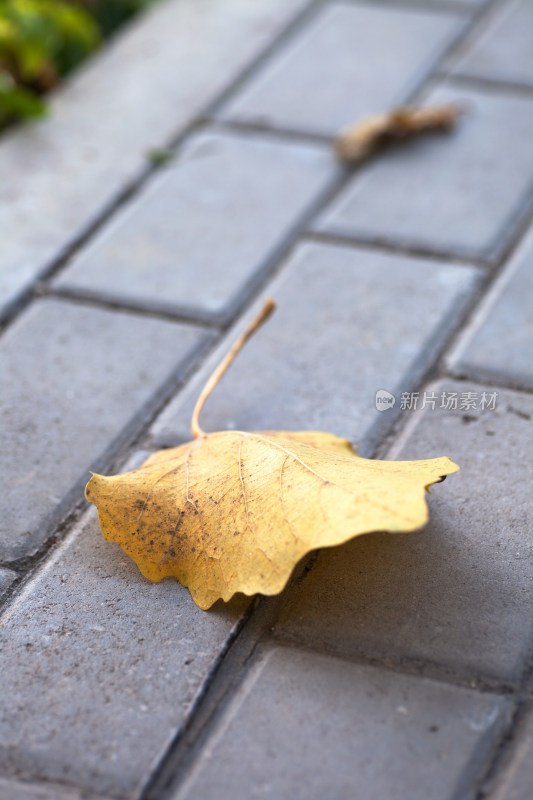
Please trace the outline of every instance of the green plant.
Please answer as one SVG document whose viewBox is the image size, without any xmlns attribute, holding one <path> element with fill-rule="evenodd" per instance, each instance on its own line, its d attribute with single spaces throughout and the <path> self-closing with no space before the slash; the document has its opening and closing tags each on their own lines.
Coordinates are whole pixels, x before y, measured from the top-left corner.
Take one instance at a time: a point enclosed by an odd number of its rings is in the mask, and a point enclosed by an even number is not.
<svg viewBox="0 0 533 800">
<path fill-rule="evenodd" d="M 102 37 L 108 35 L 133 14 L 155 0 L 0 0 L 0 127 L 13 120 L 43 114 L 46 108 L 41 96 L 58 82 L 61 76 L 65 74 L 97 47 Z"/>
<path fill-rule="evenodd" d="M 154 0 L 84 0 L 84 4 L 95 17 L 104 36 L 108 36 L 110 34 L 131 16 L 154 2 Z"/>
</svg>

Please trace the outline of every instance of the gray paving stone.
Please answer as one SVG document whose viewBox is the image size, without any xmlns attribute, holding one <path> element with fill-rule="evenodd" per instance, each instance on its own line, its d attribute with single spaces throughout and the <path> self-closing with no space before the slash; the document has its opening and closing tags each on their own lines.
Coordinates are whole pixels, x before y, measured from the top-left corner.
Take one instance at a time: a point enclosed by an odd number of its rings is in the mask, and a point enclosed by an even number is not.
<svg viewBox="0 0 533 800">
<path fill-rule="evenodd" d="M 3 137 L 0 146 L 0 230 L 4 231 L 0 261 L 0 303 L 9 307 L 37 276 L 73 242 L 78 238 L 146 167 L 148 150 L 165 144 L 183 130 L 237 77 L 245 66 L 271 42 L 308 0 L 228 0 L 221 5 L 217 0 L 205 0 L 200 4 L 183 0 L 166 0 L 127 28 L 77 73 L 51 100 L 50 118 L 36 125 L 26 125 Z"/>
<path fill-rule="evenodd" d="M 450 359 L 453 371 L 473 377 L 494 379 L 507 385 L 533 389 L 533 235 L 530 235 L 484 301 L 471 326 Z"/>
<path fill-rule="evenodd" d="M 3 486 L 0 531 L 0 558 L 8 562 L 33 553 L 46 538 L 48 520 L 56 518 L 63 508 L 62 499 L 81 487 L 88 470 L 139 415 L 146 411 L 147 403 L 159 393 L 163 383 L 185 367 L 211 337 L 198 328 L 131 314 L 93 308 L 54 299 L 43 299 L 36 303 L 5 332 L 0 345 L 0 374 L 10 376 L 4 387 L 0 409 L 2 436 L 0 458 Z"/>
<path fill-rule="evenodd" d="M 487 752 L 507 715 L 506 703 L 494 696 L 343 662 L 320 655 L 289 650 L 274 650 L 254 671 L 201 756 L 185 786 L 174 795 L 175 800 L 200 797 L 204 800 L 235 798 L 278 798 L 351 800 L 355 797 L 373 798 L 392 797 L 413 800 L 442 800 L 453 797 L 464 797 L 465 779 L 479 770 L 480 761 Z"/>
<path fill-rule="evenodd" d="M 56 281 L 56 285 L 173 311 L 183 311 L 210 318 L 225 318 L 250 283 L 259 277 L 261 270 L 303 213 L 337 174 L 337 169 L 327 148 L 297 145 L 250 136 L 214 132 L 196 137 L 174 164 L 116 220 Z"/>
<path fill-rule="evenodd" d="M 530 157 L 530 144 L 533 139 L 533 98 L 470 90 L 463 87 L 443 84 L 428 95 L 427 104 L 457 102 L 465 105 L 466 112 L 453 134 L 428 136 L 394 148 L 368 164 L 353 180 L 317 224 L 318 229 L 365 239 L 382 240 L 449 253 L 462 257 L 497 259 L 514 234 L 517 222 L 533 184 L 533 167 Z"/>
<path fill-rule="evenodd" d="M 194 605 L 187 590 L 171 579 L 158 584 L 149 583 L 117 545 L 106 542 L 100 532 L 94 509 L 90 511 L 0 618 L 0 661 L 2 673 L 2 708 L 0 716 L 0 769 L 20 778 L 57 781 L 117 797 L 130 797 L 148 778 L 188 714 L 204 682 L 244 610 L 238 603 L 205 614 Z"/>
<path fill-rule="evenodd" d="M 0 597 L 4 594 L 18 576 L 16 572 L 10 569 L 0 567 Z"/>
<path fill-rule="evenodd" d="M 533 29 L 533 5 L 530 0 L 514 0 L 514 2 L 499 3 L 491 23 L 479 36 L 474 36 L 472 44 L 454 64 L 452 71 L 476 77 L 514 82 L 533 86 L 533 47 L 531 43 L 531 33 Z"/>
<path fill-rule="evenodd" d="M 512 755 L 510 760 L 494 787 L 494 792 L 490 793 L 491 800 L 530 800 L 533 786 L 533 710 L 530 706 L 526 719 L 515 734 L 517 740 L 513 744 Z"/>
<path fill-rule="evenodd" d="M 107 800 L 103 796 L 72 788 L 50 783 L 38 784 L 6 779 L 0 777 L 0 800 Z"/>
<path fill-rule="evenodd" d="M 225 118 L 333 136 L 341 127 L 351 123 L 360 116 L 379 112 L 403 101 L 461 28 L 463 19 L 461 15 L 375 4 L 333 3 L 325 8 L 280 51 L 275 54 L 220 113 Z"/>
<path fill-rule="evenodd" d="M 278 301 L 278 311 L 244 349 L 213 393 L 201 418 L 205 430 L 323 429 L 351 439 L 366 451 L 390 421 L 391 412 L 376 412 L 375 399 L 376 390 L 410 384 L 428 362 L 477 282 L 477 271 L 469 267 L 451 265 L 371 251 L 311 243 L 300 246 L 263 294 Z M 152 431 L 158 444 L 167 445 L 190 439 L 189 423 L 196 398 L 207 377 L 232 344 L 238 332 L 232 330 L 196 376 L 156 422 Z M 257 312 L 256 306 L 236 328 L 240 331 Z"/>
<path fill-rule="evenodd" d="M 531 513 L 531 467 L 533 396 L 501 390 L 494 410 L 468 410 L 425 409 L 414 431 L 391 458 L 412 459 L 448 455 L 461 466 L 461 472 L 432 489 L 429 524 L 422 532 L 403 535 L 377 534 L 363 536 L 342 547 L 323 552 L 302 587 L 296 589 L 277 626 L 277 635 L 326 647 L 345 654 L 359 653 L 397 663 L 403 660 L 441 664 L 446 671 L 474 681 L 481 675 L 500 681 L 517 680 L 532 643 L 533 564 L 528 518 Z M 442 391 L 490 393 L 492 389 L 471 384 L 454 383 L 429 387 L 440 397 Z"/>
</svg>

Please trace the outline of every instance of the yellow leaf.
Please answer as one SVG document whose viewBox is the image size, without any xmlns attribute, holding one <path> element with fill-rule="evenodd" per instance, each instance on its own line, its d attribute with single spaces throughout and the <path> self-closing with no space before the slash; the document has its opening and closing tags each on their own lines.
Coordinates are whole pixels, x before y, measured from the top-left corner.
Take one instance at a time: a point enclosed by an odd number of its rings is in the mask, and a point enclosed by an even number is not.
<svg viewBox="0 0 533 800">
<path fill-rule="evenodd" d="M 250 432 L 230 431 L 205 434 L 198 425 L 198 415 L 211 389 L 252 331 L 259 325 L 259 320 L 244 334 L 207 385 L 198 402 L 193 417 L 193 442 L 153 454 L 139 470 L 111 477 L 93 475 L 86 488 L 86 498 L 97 506 L 101 529 L 106 539 L 116 542 L 134 559 L 142 573 L 153 582 L 172 575 L 188 588 L 199 608 L 207 609 L 220 598 L 227 601 L 236 593 L 273 595 L 283 590 L 296 563 L 313 549 L 337 545 L 365 532 L 378 531 L 405 532 L 417 529 L 428 520 L 425 489 L 459 468 L 448 458 L 401 462 L 372 460 L 359 457 L 348 441 L 324 432 Z"/>
</svg>

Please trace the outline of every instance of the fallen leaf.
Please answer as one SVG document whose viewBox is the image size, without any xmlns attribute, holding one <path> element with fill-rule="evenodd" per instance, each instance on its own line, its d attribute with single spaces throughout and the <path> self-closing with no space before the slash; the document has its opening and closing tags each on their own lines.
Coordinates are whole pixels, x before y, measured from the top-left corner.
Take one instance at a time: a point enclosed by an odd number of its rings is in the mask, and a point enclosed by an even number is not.
<svg viewBox="0 0 533 800">
<path fill-rule="evenodd" d="M 338 545 L 358 535 L 373 531 L 407 532 L 420 528 L 429 518 L 424 490 L 460 468 L 446 457 L 420 461 L 383 461 L 359 458 L 348 441 L 325 432 L 251 432 L 229 431 L 205 434 L 197 422 L 205 400 L 248 337 L 270 313 L 274 305 L 270 300 L 255 323 L 245 332 L 209 380 L 198 401 L 192 418 L 193 442 L 152 454 L 141 468 L 125 474 L 108 477 L 93 475 L 86 487 L 86 499 L 97 506 L 101 529 L 106 539 L 117 543 L 134 559 L 144 576 L 155 582 L 172 575 L 188 588 L 197 606 L 206 610 L 219 599 L 228 600 L 236 593 L 274 595 L 284 588 L 297 562 L 313 549 Z"/>
<path fill-rule="evenodd" d="M 404 138 L 425 132 L 434 131 L 447 131 L 453 128 L 462 111 L 461 107 L 454 105 L 447 105 L 423 108 L 406 107 L 393 110 L 384 114 L 368 117 L 353 125 L 341 131 L 335 140 L 334 145 L 335 153 L 340 160 L 349 164 L 355 164 L 367 157 L 383 146 L 394 140 Z"/>
</svg>

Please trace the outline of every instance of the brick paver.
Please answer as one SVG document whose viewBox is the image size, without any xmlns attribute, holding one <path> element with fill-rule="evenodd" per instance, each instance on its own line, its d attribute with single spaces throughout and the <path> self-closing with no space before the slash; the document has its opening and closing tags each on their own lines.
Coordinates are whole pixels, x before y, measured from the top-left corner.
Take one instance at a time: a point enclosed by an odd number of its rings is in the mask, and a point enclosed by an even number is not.
<svg viewBox="0 0 533 800">
<path fill-rule="evenodd" d="M 214 133 L 195 138 L 172 167 L 113 223 L 108 230 L 57 279 L 56 286 L 79 289 L 83 292 L 168 310 L 213 318 L 227 318 L 248 284 L 258 277 L 279 245 L 322 190 L 334 180 L 337 170 L 326 148 L 271 141 L 253 136 Z"/>
<path fill-rule="evenodd" d="M 0 556 L 0 800 L 169 800 L 264 797 L 530 800 L 533 558 L 531 552 L 531 225 L 533 213 L 531 54 L 525 33 L 530 7 L 523 2 L 311 0 L 165 1 L 122 33 L 54 96 L 48 121 L 11 130 L 0 141 L 3 327 L 0 337 L 3 436 Z M 242 352 L 205 407 L 203 428 L 322 428 L 352 439 L 362 453 L 397 459 L 452 455 L 462 470 L 432 490 L 428 528 L 408 535 L 373 534 L 305 559 L 280 598 L 233 601 L 202 613 L 178 582 L 148 583 L 120 549 L 102 539 L 94 509 L 84 509 L 82 489 L 91 467 L 107 473 L 136 467 L 153 448 L 188 440 L 192 404 L 207 376 L 268 295 L 278 300 L 278 311 Z M 425 102 L 466 101 L 467 110 L 455 133 L 405 143 L 350 172 L 337 165 L 328 142 L 340 125 L 391 105 L 417 99 Z M 146 151 L 172 145 L 176 153 L 164 171 L 151 175 Z M 393 410 L 378 411 L 374 395 L 382 388 L 397 395 Z M 424 411 L 407 411 L 412 391 L 427 401 Z M 443 394 L 457 393 L 458 409 L 440 407 Z"/>
<path fill-rule="evenodd" d="M 491 741 L 506 717 L 505 702 L 496 697 L 332 659 L 320 655 L 289 650 L 274 650 L 259 664 L 241 690 L 186 785 L 175 796 L 175 800 L 200 797 L 210 800 L 239 797 L 276 799 L 280 797 L 317 800 L 327 797 L 349 800 L 354 797 L 408 797 L 413 800 L 434 800 L 450 797 L 464 786 L 466 777 L 477 769 L 483 752 L 490 750 Z M 425 765 L 423 771 L 405 770 L 406 762 Z M 242 764 L 242 752 L 246 752 L 246 764 Z"/>
</svg>

